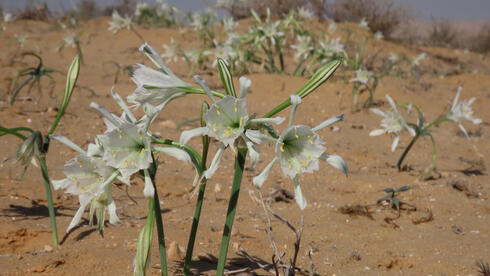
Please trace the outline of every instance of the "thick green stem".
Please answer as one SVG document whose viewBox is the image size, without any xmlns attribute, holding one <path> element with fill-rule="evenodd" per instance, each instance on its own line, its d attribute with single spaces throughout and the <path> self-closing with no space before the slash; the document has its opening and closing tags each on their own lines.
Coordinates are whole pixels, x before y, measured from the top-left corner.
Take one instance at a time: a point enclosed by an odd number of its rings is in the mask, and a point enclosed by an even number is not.
<svg viewBox="0 0 490 276">
<path fill-rule="evenodd" d="M 184 265 L 184 275 L 189 275 L 190 271 L 190 265 L 192 258 L 193 251 L 199 223 L 204 197 L 207 181 L 205 177 L 204 177 L 199 185 L 199 191 L 195 209 L 195 211 L 190 234 L 187 247 L 185 260 Z M 199 172 L 199 177 L 206 169 L 206 163 L 209 144 L 209 139 L 206 135 L 203 139 L 203 152 L 202 159 L 201 168 Z"/>
<path fill-rule="evenodd" d="M 154 200 L 153 208 L 157 229 L 159 249 L 160 256 L 161 274 L 165 276 L 168 275 L 167 268 L 166 250 L 165 245 L 165 240 L 163 222 L 161 213 L 160 204 L 157 188 L 155 184 L 156 166 L 156 162 L 152 156 L 153 162 L 149 169 L 149 173 L 153 184 L 154 190 L 154 195 L 153 202 Z"/>
<path fill-rule="evenodd" d="M 437 150 L 435 140 L 432 135 L 429 134 L 433 148 L 433 153 L 431 165 L 428 167 L 423 176 L 424 181 L 426 179 L 427 179 L 436 167 L 437 155 Z"/>
<path fill-rule="evenodd" d="M 420 136 L 418 133 L 411 141 L 401 156 L 397 164 L 397 167 L 399 171 L 401 171 L 401 167 L 402 163 L 406 156 Z"/>
<path fill-rule="evenodd" d="M 241 182 L 247 153 L 247 148 L 243 148 L 239 147 L 238 150 L 235 162 L 235 170 L 233 182 L 232 189 L 227 212 L 226 220 L 223 232 L 220 252 L 216 274 L 220 276 L 224 274 L 224 268 L 233 224 L 239 195 Z"/>
<path fill-rule="evenodd" d="M 44 184 L 45 188 L 49 214 L 50 218 L 51 230 L 52 228 L 53 243 L 56 248 L 59 245 L 58 238 L 56 220 L 54 207 L 53 203 L 52 192 L 51 188 L 50 183 L 46 161 L 44 156 L 40 156 L 38 159 L 41 168 L 42 174 L 44 180 Z"/>
</svg>

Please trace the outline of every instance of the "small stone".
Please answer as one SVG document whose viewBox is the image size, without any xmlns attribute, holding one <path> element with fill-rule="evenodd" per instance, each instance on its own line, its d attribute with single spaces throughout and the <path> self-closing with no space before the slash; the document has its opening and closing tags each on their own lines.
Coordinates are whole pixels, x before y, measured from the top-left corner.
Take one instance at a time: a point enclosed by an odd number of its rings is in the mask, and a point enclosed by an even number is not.
<svg viewBox="0 0 490 276">
<path fill-rule="evenodd" d="M 220 184 L 216 184 L 214 187 L 214 192 L 217 193 L 221 192 L 222 189 Z"/>
<path fill-rule="evenodd" d="M 169 246 L 168 251 L 168 258 L 174 260 L 182 260 L 184 255 L 184 253 L 181 249 L 177 242 L 173 241 L 172 241 Z"/>
<path fill-rule="evenodd" d="M 44 251 L 49 252 L 53 251 L 53 247 L 49 245 L 45 245 L 44 247 Z"/>
<path fill-rule="evenodd" d="M 174 121 L 170 120 L 167 120 L 160 122 L 159 125 L 166 128 L 176 129 L 176 125 Z"/>
<path fill-rule="evenodd" d="M 370 169 L 366 166 L 364 166 L 360 168 L 360 171 L 363 172 L 368 172 L 369 170 Z"/>
<path fill-rule="evenodd" d="M 234 242 L 232 245 L 233 249 L 238 252 L 240 247 L 239 243 L 238 242 Z"/>
<path fill-rule="evenodd" d="M 201 253 L 198 255 L 198 259 L 203 262 L 211 263 L 213 264 L 218 262 L 218 260 L 214 255 L 207 253 Z"/>
</svg>

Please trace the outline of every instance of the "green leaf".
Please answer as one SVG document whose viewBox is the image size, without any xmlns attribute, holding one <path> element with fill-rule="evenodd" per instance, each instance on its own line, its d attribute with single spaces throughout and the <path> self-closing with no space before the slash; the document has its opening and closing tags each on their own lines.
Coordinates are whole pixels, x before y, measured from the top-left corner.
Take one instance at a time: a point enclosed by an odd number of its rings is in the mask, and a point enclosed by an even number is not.
<svg viewBox="0 0 490 276">
<path fill-rule="evenodd" d="M 48 135 L 53 133 L 57 126 L 67 107 L 70 100 L 79 75 L 80 67 L 80 57 L 78 54 L 73 60 L 70 66 L 68 71 L 65 89 L 63 99 L 59 109 L 55 120 L 51 128 L 48 133 Z"/>
<path fill-rule="evenodd" d="M 401 192 L 406 191 L 410 189 L 410 186 L 403 186 L 399 188 L 399 190 L 398 188 L 396 192 Z"/>
<path fill-rule="evenodd" d="M 138 234 L 137 243 L 137 248 L 135 264 L 135 275 L 145 275 L 147 264 L 149 260 L 150 250 L 152 239 L 155 221 L 155 214 L 153 210 L 153 205 L 155 204 L 154 199 L 151 199 L 149 205 L 148 214 L 146 222 L 143 228 Z"/>
<path fill-rule="evenodd" d="M 393 193 L 394 191 L 394 189 L 392 188 L 386 188 L 383 190 L 387 193 Z"/>
<path fill-rule="evenodd" d="M 399 198 L 393 197 L 392 201 L 396 208 L 396 210 L 399 210 L 400 203 L 398 199 Z"/>
<path fill-rule="evenodd" d="M 233 82 L 232 76 L 227 63 L 224 59 L 218 58 L 218 68 L 219 74 L 223 84 L 226 94 L 236 97 L 236 94 Z"/>
</svg>

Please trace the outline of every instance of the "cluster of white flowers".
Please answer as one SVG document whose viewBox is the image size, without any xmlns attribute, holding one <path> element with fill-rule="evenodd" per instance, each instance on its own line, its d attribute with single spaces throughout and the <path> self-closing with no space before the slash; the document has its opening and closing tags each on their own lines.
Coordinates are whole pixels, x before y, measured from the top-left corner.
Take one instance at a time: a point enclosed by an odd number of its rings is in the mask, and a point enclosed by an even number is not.
<svg viewBox="0 0 490 276">
<path fill-rule="evenodd" d="M 94 102 L 89 105 L 100 112 L 107 128 L 104 133 L 96 136 L 95 142 L 89 145 L 86 151 L 81 148 L 64 136 L 54 135 L 50 137 L 63 143 L 79 153 L 75 158 L 67 162 L 63 170 L 67 178 L 60 180 L 53 180 L 54 189 L 66 189 L 66 192 L 79 196 L 80 207 L 69 226 L 67 232 L 78 224 L 86 208 L 90 203 L 90 223 L 95 212 L 99 226 L 103 225 L 107 209 L 109 213 L 109 221 L 113 224 L 119 222 L 116 212 L 116 207 L 111 192 L 112 183 L 117 179 L 130 186 L 130 177 L 141 171 L 145 179 L 144 195 L 150 199 L 154 194 L 154 187 L 148 170 L 153 161 L 152 154 L 162 152 L 183 161 L 190 162 L 190 158 L 186 152 L 178 148 L 153 146 L 152 142 L 154 138 L 149 129 L 150 124 L 166 102 L 175 97 L 175 93 L 179 93 L 179 89 L 174 86 L 188 86 L 183 82 L 178 80 L 172 72 L 164 66 L 159 55 L 145 43 L 140 49 L 158 65 L 163 65 L 160 72 L 141 65 L 134 73 L 133 80 L 138 85 L 136 91 L 127 98 L 138 106 L 142 106 L 145 113 L 143 117 L 137 119 L 125 102 L 114 90 L 111 94 L 122 110 L 122 114 L 118 116 L 109 112 L 101 106 Z M 151 104 L 157 104 L 156 108 Z"/>
<path fill-rule="evenodd" d="M 369 71 L 364 69 L 359 69 L 355 71 L 356 75 L 355 78 L 351 79 L 350 82 L 356 82 L 362 85 L 366 85 L 372 75 L 372 72 Z"/>
<path fill-rule="evenodd" d="M 296 50 L 295 57 L 295 58 L 300 59 L 298 58 L 306 59 L 314 49 L 314 48 L 311 41 L 311 36 L 297 36 L 298 43 L 290 47 Z"/>
<path fill-rule="evenodd" d="M 469 137 L 467 132 L 460 121 L 465 120 L 472 122 L 474 124 L 480 124 L 483 120 L 473 117 L 473 111 L 471 105 L 476 100 L 475 96 L 470 99 L 458 103 L 460 95 L 462 91 L 462 87 L 460 86 L 453 101 L 451 108 L 447 116 L 448 119 L 453 121 L 458 124 L 459 127 L 465 135 L 467 137 Z"/>
<path fill-rule="evenodd" d="M 419 66 L 421 61 L 423 61 L 427 56 L 428 55 L 424 52 L 422 53 L 414 58 L 413 57 L 412 64 L 414 66 Z"/>
</svg>

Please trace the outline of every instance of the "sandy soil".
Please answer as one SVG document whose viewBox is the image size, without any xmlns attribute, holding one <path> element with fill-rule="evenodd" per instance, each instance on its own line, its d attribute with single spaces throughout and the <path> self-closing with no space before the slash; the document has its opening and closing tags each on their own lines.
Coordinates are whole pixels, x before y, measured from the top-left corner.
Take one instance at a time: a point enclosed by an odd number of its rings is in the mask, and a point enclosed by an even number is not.
<svg viewBox="0 0 490 276">
<path fill-rule="evenodd" d="M 380 117 L 368 111 L 350 113 L 350 85 L 341 80 L 346 68 L 340 68 L 335 77 L 306 99 L 298 111 L 295 122 L 312 125 L 339 113 L 346 113 L 346 120 L 335 128 L 321 131 L 328 152 L 344 156 L 350 169 L 348 178 L 322 162 L 320 172 L 301 176 L 303 191 L 310 205 L 302 212 L 294 202 L 272 202 L 272 209 L 298 228 L 303 215 L 305 224 L 298 260 L 299 267 L 310 269 L 309 250 L 317 273 L 325 275 L 478 275 L 476 260 L 490 261 L 490 180 L 486 166 L 490 161 L 489 133 L 490 97 L 489 58 L 475 53 L 464 54 L 462 50 L 435 48 L 418 49 L 389 42 L 377 42 L 369 47 L 417 56 L 422 50 L 430 54 L 424 65 L 429 72 L 417 81 L 410 79 L 384 78 L 374 96 L 384 110 L 387 106 L 384 95 L 388 93 L 399 102 L 411 101 L 422 109 L 429 120 L 445 113 L 460 84 L 464 87 L 463 98 L 477 97 L 473 107 L 477 117 L 484 121 L 479 125 L 464 124 L 472 135 L 467 140 L 454 123 L 446 123 L 433 130 L 438 149 L 438 173 L 429 181 L 419 181 L 419 172 L 431 162 L 430 140 L 421 140 L 405 161 L 412 170 L 398 173 L 395 164 L 410 139 L 405 135 L 394 153 L 390 150 L 392 138 L 388 136 L 370 137 L 369 132 L 379 126 Z M 23 180 L 17 180 L 20 168 L 11 161 L 19 140 L 13 137 L 1 137 L 0 146 L 0 275 L 131 275 L 137 232 L 143 226 L 147 205 L 142 193 L 143 182 L 136 179 L 128 191 L 137 204 L 128 199 L 123 184 L 113 190 L 122 225 L 107 225 L 103 238 L 85 220 L 68 235 L 65 230 L 78 207 L 78 199 L 59 191 L 54 192 L 61 246 L 53 250 L 43 185 L 39 170 L 31 165 Z M 89 107 L 89 102 L 96 101 L 111 111 L 119 111 L 110 94 L 116 68 L 111 62 L 116 62 L 124 66 L 136 63 L 150 64 L 136 49 L 140 43 L 129 30 L 114 35 L 107 31 L 107 18 L 88 22 L 80 31 L 85 63 L 80 71 L 79 86 L 91 88 L 97 94 L 78 88 L 57 131 L 84 147 L 105 129 L 100 116 Z M 22 21 L 11 24 L 0 36 L 0 124 L 7 127 L 26 126 L 46 132 L 55 116 L 54 108 L 59 104 L 64 83 L 64 76 L 55 75 L 56 85 L 50 94 L 49 81 L 44 80 L 42 97 L 35 90 L 29 95 L 22 91 L 18 100 L 11 108 L 6 100 L 8 88 L 17 71 L 25 66 L 10 59 L 22 50 L 40 53 L 48 67 L 66 70 L 76 50 L 67 47 L 60 55 L 55 49 L 70 31 L 59 30 L 47 23 Z M 273 253 L 266 234 L 263 209 L 255 200 L 258 195 L 250 180 L 272 159 L 273 147 L 262 146 L 261 159 L 257 170 L 247 170 L 244 175 L 227 265 L 231 270 L 249 267 L 258 275 L 269 275 L 238 252 L 240 246 L 260 262 L 270 263 Z M 188 193 L 195 174 L 191 166 L 160 156 L 161 163 L 156 180 L 161 198 L 167 245 L 185 248 L 196 198 Z M 208 184 L 192 267 L 196 274 L 213 275 L 215 264 L 197 259 L 201 253 L 218 254 L 232 178 L 233 153 L 227 151 L 220 170 Z M 251 93 L 247 95 L 249 113 L 263 114 L 301 86 L 307 78 L 259 73 L 248 75 L 252 81 Z M 202 97 L 195 96 L 176 100 L 163 111 L 152 126 L 153 132 L 177 140 L 180 134 L 173 124 L 198 115 Z M 383 188 L 410 185 L 412 189 L 400 195 L 400 200 L 415 205 L 418 211 L 402 211 L 399 219 L 389 222 L 397 213 L 384 206 L 375 206 L 376 200 L 384 195 Z M 141 30 L 142 35 L 158 50 L 173 37 L 184 45 L 196 45 L 196 36 L 176 29 Z M 64 177 L 59 169 L 76 153 L 53 141 L 47 160 L 51 177 L 56 180 Z M 276 219 L 272 224 L 275 238 L 287 261 L 293 254 L 294 234 Z M 292 184 L 276 166 L 262 191 L 267 195 L 277 186 L 292 192 Z M 128 76 L 121 73 L 115 91 L 128 96 L 135 87 Z M 356 205 L 367 206 L 370 215 L 345 214 L 340 211 Z M 179 275 L 182 262 L 177 254 L 171 254 L 171 275 Z M 210 71 L 202 75 L 213 88 L 221 89 L 216 72 Z M 159 274 L 158 253 L 153 247 L 149 275 Z M 169 65 L 178 74 L 188 81 L 186 64 L 180 63 Z M 28 34 L 25 48 L 19 50 L 13 34 Z M 450 73 L 444 77 L 434 74 L 433 69 Z M 190 144 L 198 147 L 197 139 Z M 467 191 L 454 189 L 455 185 Z"/>
</svg>

